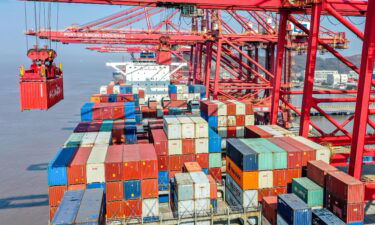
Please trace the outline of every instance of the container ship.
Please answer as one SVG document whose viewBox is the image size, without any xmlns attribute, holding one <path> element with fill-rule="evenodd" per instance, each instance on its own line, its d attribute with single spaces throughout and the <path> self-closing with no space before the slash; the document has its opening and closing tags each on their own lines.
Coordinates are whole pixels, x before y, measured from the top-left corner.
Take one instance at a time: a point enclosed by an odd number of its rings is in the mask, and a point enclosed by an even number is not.
<svg viewBox="0 0 375 225">
<path fill-rule="evenodd" d="M 28 30 L 25 34 L 62 43 L 102 44 L 87 49 L 107 53 L 140 53 L 140 57 L 127 62 L 106 63 L 115 70 L 113 80 L 97 88 L 80 110 L 81 120 L 48 164 L 49 220 L 50 225 L 81 224 L 115 225 L 124 224 L 169 224 L 200 225 L 223 224 L 320 225 L 365 224 L 365 203 L 375 197 L 375 179 L 371 176 L 362 176 L 362 165 L 374 164 L 374 155 L 370 146 L 375 144 L 372 101 L 371 97 L 374 83 L 369 73 L 373 71 L 373 48 L 375 16 L 366 12 L 375 9 L 375 1 L 358 1 L 342 4 L 336 1 L 308 2 L 293 1 L 287 2 L 221 2 L 193 0 L 188 3 L 174 0 L 169 2 L 117 0 L 42 0 L 38 2 L 53 2 L 126 5 L 131 6 L 118 13 L 78 27 L 70 27 L 65 30 L 40 29 Z M 36 46 L 26 54 L 32 61 L 31 68 L 20 70 L 21 110 L 47 110 L 64 98 L 62 67 L 55 64 L 56 52 L 50 47 L 41 48 Z M 314 77 L 318 51 L 330 53 L 359 75 L 356 90 L 314 88 Z M 319 24 L 323 15 L 333 16 L 364 41 L 360 68 L 338 52 L 350 47 L 345 32 L 328 29 Z M 293 86 L 296 81 L 293 70 L 296 51 L 299 55 L 307 53 L 303 89 Z M 366 32 L 362 32 L 347 20 L 347 16 L 366 17 Z M 130 26 L 144 18 L 149 30 L 135 30 Z M 190 22 L 188 29 L 182 29 L 176 22 L 176 14 Z M 151 17 L 167 11 L 168 16 L 152 26 Z M 304 18 L 301 14 L 311 14 L 310 18 Z M 342 167 L 348 167 L 348 173 L 342 171 Z M 326 127 L 328 122 L 334 130 Z"/>
</svg>

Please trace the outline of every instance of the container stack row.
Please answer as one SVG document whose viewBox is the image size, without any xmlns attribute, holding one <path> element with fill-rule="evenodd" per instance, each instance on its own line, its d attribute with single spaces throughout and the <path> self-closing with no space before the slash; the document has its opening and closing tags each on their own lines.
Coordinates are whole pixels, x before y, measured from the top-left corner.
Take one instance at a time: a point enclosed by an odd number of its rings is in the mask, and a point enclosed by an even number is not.
<svg viewBox="0 0 375 225">
<path fill-rule="evenodd" d="M 87 122 L 92 121 L 110 120 L 127 119 L 136 119 L 139 123 L 142 117 L 138 107 L 136 107 L 135 102 L 114 102 L 112 103 L 86 103 L 82 106 L 81 111 L 81 121 Z"/>
<path fill-rule="evenodd" d="M 180 85 L 172 84 L 168 86 L 168 92 L 170 100 L 174 101 L 179 100 L 187 101 L 192 100 L 200 100 L 200 99 L 205 97 L 205 89 L 203 85 Z"/>
<path fill-rule="evenodd" d="M 221 137 L 226 138 L 244 137 L 245 133 L 245 126 L 254 125 L 254 114 L 251 102 L 247 101 L 241 101 L 231 100 L 223 101 L 214 100 L 210 101 L 200 101 L 200 107 L 201 115 L 204 119 L 208 121 L 209 126 L 215 130 Z"/>
<path fill-rule="evenodd" d="M 134 85 L 111 82 L 107 85 L 104 85 L 100 87 L 99 95 L 110 95 L 114 94 L 119 95 L 127 95 L 131 94 L 136 101 L 140 104 L 144 104 L 145 102 L 145 94 L 144 90 L 140 89 Z"/>
</svg>

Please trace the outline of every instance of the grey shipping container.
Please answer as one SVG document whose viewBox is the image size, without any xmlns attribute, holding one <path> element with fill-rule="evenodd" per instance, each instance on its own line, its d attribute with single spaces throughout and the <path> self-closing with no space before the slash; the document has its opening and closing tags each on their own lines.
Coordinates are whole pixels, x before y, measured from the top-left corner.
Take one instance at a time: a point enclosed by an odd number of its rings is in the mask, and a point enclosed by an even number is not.
<svg viewBox="0 0 375 225">
<path fill-rule="evenodd" d="M 51 223 L 51 225 L 60 225 L 73 224 L 75 220 L 84 192 L 84 190 L 76 190 L 74 191 L 69 191 L 65 192 L 64 196 Z"/>
<path fill-rule="evenodd" d="M 97 189 L 87 189 L 84 194 L 75 220 L 75 224 L 96 225 L 100 225 L 103 223 L 104 217 L 104 189 L 100 188 L 95 188 Z"/>
</svg>

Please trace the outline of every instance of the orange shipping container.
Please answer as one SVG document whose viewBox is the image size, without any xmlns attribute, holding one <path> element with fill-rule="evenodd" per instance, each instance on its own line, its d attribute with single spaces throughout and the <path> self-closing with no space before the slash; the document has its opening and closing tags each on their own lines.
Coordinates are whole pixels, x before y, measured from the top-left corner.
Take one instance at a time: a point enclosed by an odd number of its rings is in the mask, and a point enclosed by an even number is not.
<svg viewBox="0 0 375 225">
<path fill-rule="evenodd" d="M 202 169 L 198 163 L 196 162 L 185 162 L 183 166 L 183 171 L 186 172 L 197 172 L 202 171 Z"/>
<path fill-rule="evenodd" d="M 146 179 L 141 181 L 141 185 L 142 191 L 141 191 L 143 200 L 144 199 L 151 198 L 158 198 L 158 179 Z"/>
<path fill-rule="evenodd" d="M 49 189 L 49 204 L 51 207 L 55 207 L 59 206 L 60 203 L 63 197 L 65 192 L 67 191 L 67 187 L 65 186 L 50 186 Z"/>
<path fill-rule="evenodd" d="M 125 202 L 124 207 L 124 213 L 126 218 L 138 217 L 142 215 L 142 201 L 140 200 L 129 200 Z"/>
<path fill-rule="evenodd" d="M 124 193 L 123 182 L 121 181 L 117 181 L 115 182 L 107 182 L 106 185 L 106 200 L 107 202 L 116 201 L 120 201 L 124 199 Z"/>
<path fill-rule="evenodd" d="M 292 183 L 293 178 L 300 178 L 302 175 L 302 170 L 299 168 L 295 169 L 287 169 L 287 181 L 288 185 L 290 183 Z"/>
<path fill-rule="evenodd" d="M 86 190 L 86 184 L 79 184 L 75 185 L 70 185 L 68 186 L 68 190 Z"/>
<path fill-rule="evenodd" d="M 288 183 L 288 171 L 286 170 L 273 170 L 273 186 L 276 187 L 286 187 Z"/>
<path fill-rule="evenodd" d="M 226 169 L 227 171 L 239 186 L 244 190 L 251 190 L 258 189 L 259 185 L 259 172 L 257 171 L 243 172 L 228 156 L 227 158 Z"/>
<path fill-rule="evenodd" d="M 195 154 L 195 139 L 182 139 L 182 146 L 183 146 L 182 150 L 182 154 Z"/>
<path fill-rule="evenodd" d="M 123 145 L 110 145 L 108 149 L 105 161 L 105 178 L 107 182 L 110 181 L 118 181 L 123 180 Z"/>
<path fill-rule="evenodd" d="M 49 207 L 49 210 L 50 220 L 51 222 L 53 218 L 58 208 L 59 207 Z"/>
<path fill-rule="evenodd" d="M 210 175 L 208 175 L 208 179 L 210 184 L 210 199 L 217 199 L 217 184 L 214 178 Z"/>
<path fill-rule="evenodd" d="M 80 184 L 86 184 L 86 163 L 91 152 L 92 148 L 90 147 L 80 147 L 77 151 L 77 152 L 69 166 L 67 171 L 68 173 L 68 183 L 69 185 Z"/>
<path fill-rule="evenodd" d="M 106 211 L 107 219 L 123 219 L 125 218 L 124 209 L 125 204 L 124 201 L 116 201 L 112 202 L 107 202 L 106 205 Z"/>
</svg>

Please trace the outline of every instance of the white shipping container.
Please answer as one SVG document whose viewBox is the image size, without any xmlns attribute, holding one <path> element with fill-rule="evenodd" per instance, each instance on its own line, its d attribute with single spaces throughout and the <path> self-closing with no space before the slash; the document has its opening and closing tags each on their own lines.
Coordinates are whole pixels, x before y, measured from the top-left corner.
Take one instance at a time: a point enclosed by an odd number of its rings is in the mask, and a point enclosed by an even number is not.
<svg viewBox="0 0 375 225">
<path fill-rule="evenodd" d="M 112 132 L 108 131 L 101 131 L 103 132 L 99 132 L 97 136 L 95 141 L 95 145 L 106 144 L 110 144 L 112 139 Z"/>
<path fill-rule="evenodd" d="M 189 100 L 200 100 L 200 93 L 189 93 Z"/>
<path fill-rule="evenodd" d="M 113 88 L 113 94 L 121 94 L 120 90 L 120 86 L 119 85 L 115 85 Z"/>
<path fill-rule="evenodd" d="M 244 137 L 245 131 L 245 127 L 239 126 L 241 127 L 236 127 L 236 137 Z"/>
<path fill-rule="evenodd" d="M 177 204 L 177 208 L 179 217 L 183 218 L 186 217 L 192 217 L 194 215 L 195 207 L 194 200 L 184 200 L 182 201 L 178 201 Z"/>
<path fill-rule="evenodd" d="M 288 130 L 277 125 L 270 125 L 273 129 L 283 134 L 284 136 L 288 137 L 297 136 L 294 133 Z"/>
<path fill-rule="evenodd" d="M 185 117 L 177 117 L 181 125 L 181 131 L 182 139 L 193 138 L 195 138 L 195 125 L 193 121 L 188 117 L 183 116 Z"/>
<path fill-rule="evenodd" d="M 159 202 L 158 198 L 153 198 L 149 199 L 143 199 L 142 202 L 142 217 L 154 217 L 159 216 Z"/>
<path fill-rule="evenodd" d="M 108 146 L 109 145 L 95 145 L 92 149 L 89 157 L 87 161 L 86 168 L 87 183 L 104 183 L 105 181 L 105 160 L 107 152 Z"/>
<path fill-rule="evenodd" d="M 217 111 L 218 116 L 226 116 L 227 114 L 227 105 L 224 103 L 219 101 L 215 101 L 216 105 L 217 103 L 218 109 L 218 113 Z"/>
<path fill-rule="evenodd" d="M 187 101 L 185 100 L 189 100 L 190 96 L 190 94 L 189 93 L 185 93 L 183 94 L 182 95 L 182 100 Z"/>
<path fill-rule="evenodd" d="M 301 136 L 293 136 L 292 138 L 316 150 L 316 160 L 321 160 L 329 164 L 330 162 L 330 157 L 331 153 L 329 148 L 326 147 L 312 141 Z"/>
<path fill-rule="evenodd" d="M 181 134 L 181 125 L 178 119 L 174 116 L 167 116 L 169 117 L 164 117 L 163 126 L 168 139 L 181 139 L 182 135 Z"/>
<path fill-rule="evenodd" d="M 206 199 L 201 198 L 203 199 L 195 199 L 195 210 L 197 214 L 206 215 L 210 212 L 210 207 L 211 203 L 210 198 L 204 198 Z"/>
<path fill-rule="evenodd" d="M 210 198 L 210 184 L 206 174 L 204 172 L 200 171 L 201 172 L 194 172 L 190 173 L 190 175 L 194 183 L 194 197 L 195 199 Z"/>
<path fill-rule="evenodd" d="M 195 152 L 196 154 L 209 153 L 209 143 L 208 138 L 198 138 L 200 139 L 195 139 Z"/>
<path fill-rule="evenodd" d="M 229 174 L 227 174 L 226 177 L 226 185 L 228 189 L 232 192 L 234 196 L 238 201 L 241 205 L 242 207 L 250 209 L 250 208 L 254 208 L 258 206 L 258 191 L 256 190 L 245 190 L 247 191 L 242 190 Z"/>
<path fill-rule="evenodd" d="M 104 85 L 100 87 L 100 94 L 107 94 L 107 87 L 108 86 Z"/>
<path fill-rule="evenodd" d="M 244 103 L 234 100 L 231 101 L 236 104 L 236 115 L 245 115 L 246 113 L 246 105 Z"/>
<path fill-rule="evenodd" d="M 194 198 L 194 190 L 193 181 L 189 173 L 177 173 L 175 174 L 175 178 L 177 185 L 177 186 L 175 190 L 175 194 L 176 194 L 178 200 L 193 200 Z"/>
<path fill-rule="evenodd" d="M 208 138 L 208 131 L 209 129 L 207 121 L 205 120 L 201 117 L 190 117 L 190 118 L 195 124 L 195 137 L 198 138 Z"/>
<path fill-rule="evenodd" d="M 217 131 L 219 136 L 225 138 L 227 137 L 227 127 L 218 127 Z"/>
<path fill-rule="evenodd" d="M 228 116 L 218 116 L 218 127 L 226 127 L 228 126 L 227 122 L 228 118 Z"/>
<path fill-rule="evenodd" d="M 266 188 L 272 188 L 273 186 L 273 172 L 271 171 L 259 171 L 259 189 Z"/>
<path fill-rule="evenodd" d="M 96 138 L 98 134 L 98 132 L 88 132 L 86 133 L 85 133 L 82 139 L 81 144 L 80 146 L 83 147 L 92 147 L 94 145 Z"/>
<path fill-rule="evenodd" d="M 250 126 L 255 125 L 255 120 L 254 115 L 245 115 L 245 126 Z"/>
<path fill-rule="evenodd" d="M 228 116 L 227 119 L 227 126 L 236 126 L 236 116 Z"/>
<path fill-rule="evenodd" d="M 182 140 L 180 139 L 178 140 L 168 140 L 168 154 L 171 155 L 181 155 L 182 153 Z"/>
<path fill-rule="evenodd" d="M 259 125 L 256 127 L 258 127 L 266 132 L 270 133 L 271 134 L 275 137 L 283 137 L 284 135 L 280 132 L 274 129 L 269 125 Z"/>
</svg>

